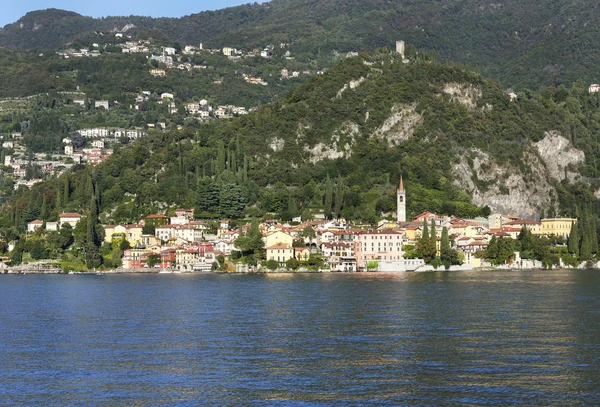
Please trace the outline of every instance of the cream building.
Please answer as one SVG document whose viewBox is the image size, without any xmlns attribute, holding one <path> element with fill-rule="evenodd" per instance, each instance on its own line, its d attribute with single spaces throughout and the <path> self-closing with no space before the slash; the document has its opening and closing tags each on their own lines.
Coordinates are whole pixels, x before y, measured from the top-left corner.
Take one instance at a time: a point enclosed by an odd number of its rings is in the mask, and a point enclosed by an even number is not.
<svg viewBox="0 0 600 407">
<path fill-rule="evenodd" d="M 550 235 L 566 237 L 570 234 L 572 224 L 577 222 L 577 218 L 551 218 L 547 219 L 541 219 L 541 235 Z"/>
</svg>

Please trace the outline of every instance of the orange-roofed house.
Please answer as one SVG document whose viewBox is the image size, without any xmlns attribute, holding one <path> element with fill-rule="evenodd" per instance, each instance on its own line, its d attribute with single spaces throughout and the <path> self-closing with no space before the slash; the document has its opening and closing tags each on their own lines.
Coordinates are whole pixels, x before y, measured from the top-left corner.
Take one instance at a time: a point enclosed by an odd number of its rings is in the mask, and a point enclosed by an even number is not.
<svg viewBox="0 0 600 407">
<path fill-rule="evenodd" d="M 274 260 L 281 264 L 283 264 L 288 260 L 294 257 L 294 249 L 291 244 L 283 243 L 282 241 L 271 246 L 266 246 L 266 256 L 267 260 Z"/>
<path fill-rule="evenodd" d="M 34 232 L 37 230 L 38 230 L 42 229 L 43 225 L 43 221 L 41 220 L 36 220 L 29 222 L 27 225 L 27 231 L 30 232 Z"/>
<path fill-rule="evenodd" d="M 64 224 L 69 224 L 73 229 L 81 219 L 81 215 L 77 213 L 63 213 L 59 215 L 59 221 L 62 228 L 63 223 Z"/>
</svg>

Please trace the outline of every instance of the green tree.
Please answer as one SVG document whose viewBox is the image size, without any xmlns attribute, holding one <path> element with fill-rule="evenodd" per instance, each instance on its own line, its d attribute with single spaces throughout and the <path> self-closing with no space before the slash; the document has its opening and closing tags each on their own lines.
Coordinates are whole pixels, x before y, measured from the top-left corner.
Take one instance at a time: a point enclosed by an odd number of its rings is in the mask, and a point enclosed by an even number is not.
<svg viewBox="0 0 600 407">
<path fill-rule="evenodd" d="M 161 260 L 161 256 L 158 254 L 151 254 L 147 256 L 146 262 L 149 268 L 152 268 L 159 264 Z"/>
<path fill-rule="evenodd" d="M 429 240 L 429 236 L 428 225 L 426 219 L 424 219 L 423 222 L 423 226 L 422 237 L 420 238 L 427 240 Z"/>
<path fill-rule="evenodd" d="M 324 214 L 327 219 L 331 219 L 332 217 L 333 192 L 333 187 L 332 187 L 330 179 L 328 175 L 327 178 L 325 188 L 324 210 Z"/>
<path fill-rule="evenodd" d="M 291 258 L 286 261 L 286 268 L 293 270 L 297 270 L 298 269 L 300 264 L 298 260 L 294 258 Z"/>
<path fill-rule="evenodd" d="M 576 224 L 572 223 L 570 232 L 568 238 L 568 252 L 577 257 L 579 256 L 579 245 L 578 228 Z"/>
</svg>

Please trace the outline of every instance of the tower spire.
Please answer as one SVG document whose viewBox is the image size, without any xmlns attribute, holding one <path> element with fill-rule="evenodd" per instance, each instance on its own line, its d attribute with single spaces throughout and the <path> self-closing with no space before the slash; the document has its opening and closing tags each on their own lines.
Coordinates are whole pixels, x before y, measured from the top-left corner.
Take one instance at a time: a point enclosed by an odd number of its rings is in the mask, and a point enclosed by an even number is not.
<svg viewBox="0 0 600 407">
<path fill-rule="evenodd" d="M 397 192 L 397 222 L 406 222 L 406 192 L 404 188 L 403 181 L 403 176 L 400 177 L 399 186 Z"/>
</svg>

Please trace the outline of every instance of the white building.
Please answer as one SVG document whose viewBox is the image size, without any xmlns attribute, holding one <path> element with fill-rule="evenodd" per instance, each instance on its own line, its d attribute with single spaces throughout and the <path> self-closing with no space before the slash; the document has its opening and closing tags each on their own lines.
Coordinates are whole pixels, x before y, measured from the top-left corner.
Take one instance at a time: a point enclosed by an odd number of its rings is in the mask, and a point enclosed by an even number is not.
<svg viewBox="0 0 600 407">
<path fill-rule="evenodd" d="M 81 215 L 77 213 L 63 213 L 59 215 L 59 221 L 61 228 L 63 224 L 68 224 L 72 227 L 74 228 L 80 220 L 81 219 Z"/>
<path fill-rule="evenodd" d="M 94 102 L 96 103 L 94 104 L 95 108 L 103 108 L 106 110 L 110 109 L 109 108 L 109 104 L 108 100 L 99 100 Z"/>
</svg>

